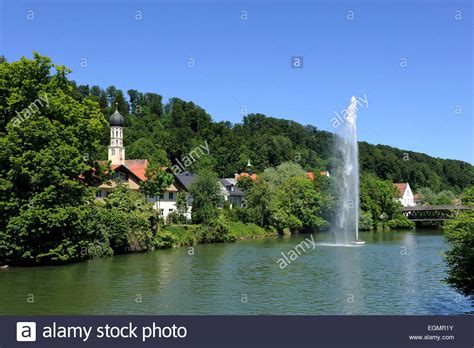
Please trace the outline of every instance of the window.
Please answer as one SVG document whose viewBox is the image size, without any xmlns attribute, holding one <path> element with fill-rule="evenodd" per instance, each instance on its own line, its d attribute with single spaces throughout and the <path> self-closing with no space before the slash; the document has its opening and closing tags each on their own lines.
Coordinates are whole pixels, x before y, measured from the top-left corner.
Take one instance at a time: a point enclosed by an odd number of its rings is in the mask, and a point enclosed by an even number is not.
<svg viewBox="0 0 474 348">
<path fill-rule="evenodd" d="M 175 199 L 174 198 L 174 193 L 173 192 L 169 192 L 168 194 L 168 198 L 171 200 Z"/>
<path fill-rule="evenodd" d="M 174 210 L 175 209 L 169 209 L 169 213 L 172 213 Z"/>
<path fill-rule="evenodd" d="M 162 194 L 160 194 L 159 197 L 160 200 L 164 199 L 164 195 Z"/>
<path fill-rule="evenodd" d="M 164 214 L 164 209 L 160 209 L 159 211 L 161 216 L 165 215 Z"/>
<path fill-rule="evenodd" d="M 114 154 L 115 156 L 115 149 L 114 148 L 111 150 L 113 156 Z"/>
<path fill-rule="evenodd" d="M 126 181 L 126 175 L 124 173 L 120 172 L 115 172 L 113 175 L 113 179 L 115 180 Z"/>
<path fill-rule="evenodd" d="M 103 197 L 102 192 L 102 190 L 98 190 L 96 193 L 96 197 L 98 198 L 102 198 Z"/>
</svg>

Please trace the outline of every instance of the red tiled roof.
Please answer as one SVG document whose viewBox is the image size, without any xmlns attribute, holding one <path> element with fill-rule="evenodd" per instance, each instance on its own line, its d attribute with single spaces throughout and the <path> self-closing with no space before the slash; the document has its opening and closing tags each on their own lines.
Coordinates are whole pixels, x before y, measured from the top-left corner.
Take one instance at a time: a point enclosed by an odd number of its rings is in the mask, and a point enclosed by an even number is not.
<svg viewBox="0 0 474 348">
<path fill-rule="evenodd" d="M 144 159 L 137 159 L 133 160 L 125 160 L 125 165 L 133 174 L 137 176 L 140 180 L 145 181 L 147 180 L 145 173 L 146 173 L 146 169 L 149 163 L 148 160 Z"/>
<path fill-rule="evenodd" d="M 394 183 L 393 185 L 395 186 L 397 190 L 396 194 L 396 198 L 398 198 L 402 197 L 406 189 L 408 184 L 406 183 Z"/>
<path fill-rule="evenodd" d="M 308 172 L 310 171 L 306 172 L 306 176 L 309 180 L 314 181 L 315 179 L 315 177 L 314 172 Z M 320 171 L 320 175 L 325 176 L 329 176 L 329 172 L 327 171 Z"/>
<path fill-rule="evenodd" d="M 146 169 L 149 163 L 148 160 L 144 159 L 138 159 L 134 160 L 125 160 L 125 164 L 119 164 L 111 165 L 110 167 L 113 171 L 121 166 L 123 166 L 131 172 L 139 179 L 143 181 L 147 180 L 145 173 L 146 173 Z M 107 161 L 99 161 L 98 160 L 99 164 L 103 165 L 107 163 Z"/>
<path fill-rule="evenodd" d="M 243 173 L 237 174 L 235 175 L 235 179 L 237 180 L 242 177 L 249 177 L 252 181 L 256 181 L 257 179 L 257 175 L 255 174 L 251 174 L 250 176 L 250 174 L 246 172 L 241 172 Z"/>
</svg>

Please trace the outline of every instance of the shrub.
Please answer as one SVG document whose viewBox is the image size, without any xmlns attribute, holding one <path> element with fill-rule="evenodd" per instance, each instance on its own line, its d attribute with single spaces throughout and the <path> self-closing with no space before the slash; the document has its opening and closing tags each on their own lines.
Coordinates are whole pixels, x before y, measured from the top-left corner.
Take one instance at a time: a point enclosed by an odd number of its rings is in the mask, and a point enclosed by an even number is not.
<svg viewBox="0 0 474 348">
<path fill-rule="evenodd" d="M 202 225 L 198 228 L 196 232 L 199 238 L 200 242 L 205 243 L 211 243 L 222 242 L 226 243 L 229 242 L 236 242 L 236 237 L 230 233 L 230 230 L 226 223 L 225 223 L 223 218 L 219 218 L 213 222 L 209 225 Z"/>
<path fill-rule="evenodd" d="M 446 280 L 464 294 L 474 296 L 474 216 L 464 215 L 448 223 L 446 229 L 446 238 L 451 244 L 451 248 L 446 254 L 446 259 L 448 266 L 448 276 Z"/>
<path fill-rule="evenodd" d="M 452 285 L 462 293 L 467 296 L 474 297 L 474 211 L 470 210 L 459 214 L 455 219 L 448 221 L 445 225 L 445 236 L 451 246 L 450 250 L 445 255 L 448 268 L 448 273 L 447 282 Z M 473 197 L 471 188 L 465 191 Z M 474 201 L 471 199 L 468 203 L 472 204 Z"/>
<path fill-rule="evenodd" d="M 178 237 L 173 233 L 169 231 L 163 230 L 159 231 L 154 238 L 153 243 L 155 248 L 160 249 L 171 248 L 178 245 Z"/>
<path fill-rule="evenodd" d="M 400 217 L 398 218 L 389 220 L 387 223 L 388 227 L 390 227 L 392 229 L 414 229 L 415 227 L 415 223 L 407 218 L 405 217 Z"/>
<path fill-rule="evenodd" d="M 370 212 L 364 212 L 360 211 L 359 218 L 359 230 L 367 231 L 368 230 L 372 230 L 373 226 L 373 222 L 372 215 Z"/>
<path fill-rule="evenodd" d="M 126 187 L 118 186 L 107 197 L 103 203 L 98 203 L 95 207 L 95 213 L 93 216 L 93 220 L 95 227 L 103 238 L 109 241 L 111 247 L 115 253 L 119 253 L 143 251 L 147 250 L 153 247 L 153 223 L 159 223 L 160 220 L 156 218 L 156 213 L 153 209 L 151 204 L 147 203 L 142 194 L 128 190 Z"/>
</svg>

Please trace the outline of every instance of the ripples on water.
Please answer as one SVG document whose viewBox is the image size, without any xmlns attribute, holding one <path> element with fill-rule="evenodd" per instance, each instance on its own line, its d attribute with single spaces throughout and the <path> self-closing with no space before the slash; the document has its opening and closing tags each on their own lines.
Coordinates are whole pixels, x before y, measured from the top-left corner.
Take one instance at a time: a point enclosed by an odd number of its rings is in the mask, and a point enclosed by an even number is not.
<svg viewBox="0 0 474 348">
<path fill-rule="evenodd" d="M 263 239 L 226 244 L 199 245 L 195 247 L 195 256 L 189 256 L 187 248 L 164 250 L 143 254 L 125 255 L 59 267 L 11 268 L 0 272 L 0 314 L 460 314 L 472 311 L 471 303 L 443 282 L 446 275 L 442 254 L 447 247 L 440 232 L 416 232 L 363 233 L 360 237 L 368 243 L 362 246 L 333 247 L 325 242 L 325 235 L 316 235 L 317 247 L 307 249 L 284 269 L 279 268 L 277 260 L 308 236 Z M 27 303 L 28 294 L 34 294 L 34 303 Z"/>
</svg>

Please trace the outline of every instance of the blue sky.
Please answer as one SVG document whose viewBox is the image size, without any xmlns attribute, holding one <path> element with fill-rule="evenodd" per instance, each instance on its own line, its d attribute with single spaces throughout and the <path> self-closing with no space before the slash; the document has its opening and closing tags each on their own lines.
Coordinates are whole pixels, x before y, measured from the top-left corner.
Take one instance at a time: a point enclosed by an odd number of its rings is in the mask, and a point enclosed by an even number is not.
<svg viewBox="0 0 474 348">
<path fill-rule="evenodd" d="M 16 1 L 1 0 L 1 52 L 10 61 L 37 51 L 72 69 L 71 77 L 81 84 L 107 86 L 159 93 L 166 99 L 174 96 L 193 101 L 208 111 L 215 120 L 241 121 L 243 110 L 296 121 L 332 131 L 331 119 L 349 104 L 351 95 L 368 98 L 368 107 L 360 109 L 358 115 L 359 139 L 376 144 L 381 143 L 438 157 L 459 159 L 474 163 L 473 94 L 472 1 L 163 1 Z M 303 67 L 298 70 L 290 67 L 293 56 L 303 56 Z M 80 65 L 86 58 L 87 66 Z M 194 60 L 195 67 L 187 66 Z"/>
</svg>

